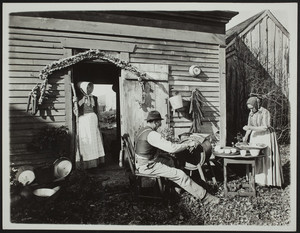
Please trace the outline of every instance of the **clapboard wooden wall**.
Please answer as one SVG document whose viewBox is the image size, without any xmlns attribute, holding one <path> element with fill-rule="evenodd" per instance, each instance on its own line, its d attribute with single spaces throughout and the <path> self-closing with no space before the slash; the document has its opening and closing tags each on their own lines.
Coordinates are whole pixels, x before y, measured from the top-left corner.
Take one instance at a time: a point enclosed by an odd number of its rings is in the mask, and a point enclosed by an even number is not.
<svg viewBox="0 0 300 233">
<path fill-rule="evenodd" d="M 265 105 L 273 115 L 273 119 L 272 126 L 276 128 L 279 124 L 288 125 L 289 114 L 287 101 L 289 92 L 289 52 L 290 48 L 289 43 L 289 33 L 270 11 L 266 10 L 255 17 L 249 20 L 248 24 L 242 23 L 234 28 L 226 32 L 227 37 L 226 60 L 227 84 L 227 121 L 228 133 L 227 137 L 230 141 L 239 132 L 243 132 L 242 127 L 247 123 L 248 115 L 248 111 L 246 107 L 246 102 L 251 92 L 266 93 L 273 91 L 277 88 L 281 89 L 283 96 L 278 102 L 285 103 L 278 111 L 274 110 L 277 106 L 271 105 L 269 100 Z M 268 87 L 264 83 L 268 78 Z"/>
<path fill-rule="evenodd" d="M 64 53 L 62 45 L 56 36 L 50 37 L 42 31 L 37 31 L 29 29 L 11 28 L 9 30 L 9 92 L 10 126 L 10 145 L 11 163 L 18 165 L 23 163 L 34 164 L 43 162 L 48 156 L 51 157 L 51 154 L 39 153 L 31 151 L 28 147 L 38 132 L 43 128 L 47 126 L 51 126 L 58 127 L 65 124 L 66 120 L 65 107 L 64 72 L 56 72 L 49 80 L 49 88 L 51 91 L 51 97 L 42 105 L 41 109 L 35 116 L 25 111 L 27 106 L 28 94 L 36 84 L 41 82 L 38 77 L 39 71 L 52 62 L 63 57 Z"/>
<path fill-rule="evenodd" d="M 28 145 L 39 130 L 46 126 L 57 126 L 66 125 L 66 113 L 66 109 L 71 107 L 66 105 L 65 78 L 69 75 L 67 69 L 56 72 L 49 79 L 50 100 L 46 100 L 41 110 L 34 116 L 25 111 L 29 93 L 36 83 L 41 82 L 38 78 L 39 71 L 46 65 L 61 58 L 69 56 L 64 46 L 66 40 L 76 40 L 87 41 L 86 46 L 89 47 L 91 41 L 102 44 L 112 44 L 112 48 L 118 44 L 135 45 L 135 50 L 129 56 L 129 62 L 145 64 L 169 64 L 169 78 L 170 96 L 178 93 L 188 99 L 193 89 L 198 88 L 206 99 L 204 108 L 205 116 L 203 128 L 203 133 L 211 133 L 220 127 L 220 62 L 224 67 L 225 59 L 225 53 L 220 55 L 220 43 L 211 43 L 215 37 L 212 26 L 212 33 L 207 33 L 202 42 L 185 39 L 185 35 L 178 35 L 183 38 L 174 40 L 167 36 L 162 39 L 160 35 L 149 37 L 137 36 L 146 31 L 142 26 L 140 32 L 130 32 L 120 35 L 123 27 L 118 28 L 116 23 L 110 33 L 106 32 L 102 24 L 97 27 L 97 23 L 80 21 L 67 21 L 63 19 L 51 19 L 21 16 L 11 16 L 9 31 L 9 89 L 11 161 L 14 165 L 43 163 L 48 156 L 43 153 L 34 153 L 28 149 Z M 175 115 L 170 120 L 177 133 L 187 132 L 191 124 L 191 120 Z M 188 70 L 191 65 L 200 65 L 202 72 L 200 77 L 194 78 L 190 76 Z M 167 32 L 165 28 L 158 33 Z M 219 40 L 224 42 L 225 36 Z"/>
<path fill-rule="evenodd" d="M 169 64 L 169 74 L 170 96 L 181 94 L 184 99 L 189 99 L 191 96 L 191 91 L 196 88 L 199 89 L 206 99 L 204 110 L 206 118 L 204 119 L 203 130 L 205 132 L 212 132 L 211 122 L 218 124 L 220 115 L 219 110 L 220 105 L 219 98 L 219 45 L 213 45 L 197 43 L 175 42 L 170 41 L 166 43 L 164 42 L 156 42 L 156 44 L 138 44 L 135 53 L 130 55 L 130 61 L 136 63 L 165 64 Z M 174 113 L 172 120 L 176 133 L 188 132 L 191 124 L 191 121 L 181 116 L 183 114 L 179 112 L 179 116 Z M 195 78 L 191 77 L 188 71 L 191 64 L 199 64 L 203 71 L 202 76 Z M 205 79 L 204 83 L 201 79 Z"/>
</svg>

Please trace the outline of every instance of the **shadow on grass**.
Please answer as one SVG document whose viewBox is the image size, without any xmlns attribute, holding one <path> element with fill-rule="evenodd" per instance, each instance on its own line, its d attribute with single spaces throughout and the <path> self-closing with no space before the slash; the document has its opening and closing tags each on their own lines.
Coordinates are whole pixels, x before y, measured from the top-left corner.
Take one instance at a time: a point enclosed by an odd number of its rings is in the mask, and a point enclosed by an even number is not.
<svg viewBox="0 0 300 233">
<path fill-rule="evenodd" d="M 284 180 L 283 189 L 284 189 L 288 186 L 290 185 L 290 161 L 287 161 L 283 166 L 282 168 Z"/>
</svg>

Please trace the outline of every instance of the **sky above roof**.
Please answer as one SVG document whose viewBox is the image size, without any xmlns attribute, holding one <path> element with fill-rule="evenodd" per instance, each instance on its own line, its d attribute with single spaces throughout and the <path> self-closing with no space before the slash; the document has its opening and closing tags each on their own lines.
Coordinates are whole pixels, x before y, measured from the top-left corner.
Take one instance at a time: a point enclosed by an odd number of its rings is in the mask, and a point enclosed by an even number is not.
<svg viewBox="0 0 300 233">
<path fill-rule="evenodd" d="M 291 32 L 292 24 L 293 24 L 297 21 L 294 22 L 293 15 L 293 9 L 284 4 L 274 4 L 276 6 L 272 6 L 273 4 L 255 4 L 255 7 L 253 7 L 253 4 L 241 4 L 236 4 L 238 5 L 234 8 L 239 12 L 239 14 L 232 18 L 228 24 L 227 23 L 226 28 L 227 30 L 251 17 L 264 10 L 270 10 L 272 13 L 285 28 L 290 32 Z"/>
</svg>

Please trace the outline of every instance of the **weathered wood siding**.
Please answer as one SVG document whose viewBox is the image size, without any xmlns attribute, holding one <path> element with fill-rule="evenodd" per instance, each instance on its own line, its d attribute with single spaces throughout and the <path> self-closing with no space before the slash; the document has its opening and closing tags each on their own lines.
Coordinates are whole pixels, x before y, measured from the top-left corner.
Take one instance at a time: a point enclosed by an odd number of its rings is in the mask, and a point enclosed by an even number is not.
<svg viewBox="0 0 300 233">
<path fill-rule="evenodd" d="M 211 122 L 218 123 L 220 115 L 219 110 L 219 45 L 214 45 L 180 42 L 161 42 L 157 41 L 156 44 L 137 44 L 136 52 L 130 56 L 130 61 L 135 63 L 152 64 L 168 64 L 170 68 L 169 73 L 170 97 L 176 94 L 181 94 L 184 99 L 188 100 L 191 96 L 192 90 L 196 88 L 200 90 L 206 100 L 204 108 L 205 116 L 203 127 L 203 132 L 212 132 L 212 126 Z M 192 122 L 181 115 L 183 114 L 179 112 L 179 118 L 176 114 L 172 117 L 171 122 L 177 134 L 184 132 L 188 132 Z M 200 77 L 196 78 L 191 77 L 188 71 L 191 64 L 199 64 L 203 71 Z"/>
<path fill-rule="evenodd" d="M 28 148 L 33 139 L 40 130 L 47 125 L 58 127 L 65 124 L 65 107 L 64 72 L 56 72 L 49 80 L 49 87 L 51 94 L 41 109 L 35 116 L 25 111 L 27 106 L 28 94 L 36 84 L 41 82 L 38 78 L 39 71 L 46 65 L 63 57 L 64 53 L 62 45 L 56 36 L 52 37 L 46 36 L 41 32 L 35 32 L 32 30 L 22 30 L 11 28 L 9 34 L 9 107 L 10 113 L 10 146 L 11 162 L 17 165 L 20 163 L 38 163 L 48 157 L 43 153 L 37 153 L 32 151 Z"/>
<path fill-rule="evenodd" d="M 48 21 L 44 19 L 38 18 L 11 16 L 10 20 L 9 37 L 9 53 L 10 127 L 11 151 L 11 162 L 17 164 L 42 162 L 45 158 L 44 154 L 34 153 L 27 148 L 38 130 L 47 125 L 56 126 L 66 125 L 66 96 L 64 83 L 69 74 L 67 69 L 54 73 L 49 79 L 50 100 L 46 100 L 41 110 L 34 117 L 25 111 L 29 93 L 36 83 L 41 82 L 38 78 L 39 71 L 46 65 L 54 61 L 67 56 L 67 50 L 64 46 L 65 41 L 79 39 L 87 42 L 84 46 L 95 49 L 92 42 L 104 44 L 132 44 L 135 48 L 134 52 L 129 54 L 129 61 L 133 63 L 148 64 L 164 64 L 169 66 L 169 78 L 170 96 L 179 93 L 187 99 L 191 96 L 191 91 L 196 88 L 200 90 L 205 98 L 205 104 L 204 108 L 205 116 L 203 128 L 203 133 L 211 133 L 220 127 L 220 72 L 219 68 L 220 62 L 219 42 L 223 40 L 220 36 L 216 37 L 207 33 L 208 37 L 203 38 L 203 42 L 195 42 L 193 38 L 189 42 L 189 38 L 178 32 L 182 39 L 172 40 L 168 38 L 168 30 L 164 29 L 167 35 L 163 39 L 157 31 L 157 38 L 144 38 L 128 33 L 121 36 L 116 33 L 121 31 L 115 25 L 108 36 L 96 22 L 92 24 L 78 21 L 68 25 L 62 20 L 54 20 Z M 171 123 L 175 130 L 176 134 L 188 131 L 191 124 L 190 120 L 175 115 L 171 119 Z M 190 65 L 200 65 L 202 72 L 200 77 L 192 78 L 188 72 Z M 210 42 L 212 38 L 219 38 L 215 44 Z M 141 28 L 141 32 L 134 32 L 142 36 L 145 28 Z M 99 49 L 106 49 L 97 47 Z"/>
<path fill-rule="evenodd" d="M 229 45 L 226 49 L 227 95 L 227 134 L 228 143 L 231 142 L 238 132 L 244 133 L 242 128 L 247 122 L 249 112 L 246 108 L 246 101 L 251 91 L 265 93 L 279 88 L 284 96 L 280 103 L 284 103 L 288 97 L 289 67 L 289 33 L 280 25 L 276 21 L 273 17 L 266 15 L 257 23 L 239 35 Z M 277 116 L 273 116 L 272 126 L 276 127 L 281 124 L 287 124 L 289 113 L 284 105 L 279 111 L 273 109 L 277 106 L 269 106 L 269 102 L 265 104 L 269 110 L 274 112 Z M 270 86 L 266 87 L 262 84 L 267 81 L 263 79 L 268 79 L 269 85 Z"/>
<path fill-rule="evenodd" d="M 167 124 L 169 116 L 168 103 L 169 94 L 168 71 L 168 65 L 156 64 L 148 64 L 130 63 L 140 70 L 147 72 L 147 78 L 152 81 L 147 81 L 144 85 L 144 100 L 142 100 L 142 89 L 136 78 L 138 77 L 131 73 L 123 70 L 119 81 L 120 83 L 120 94 L 121 98 L 120 102 L 121 122 L 121 134 L 128 133 L 131 139 L 134 140 L 138 130 L 146 125 L 146 119 L 149 111 L 155 110 L 159 111 L 162 117 L 167 120 L 162 122 L 161 130 L 170 127 Z"/>
</svg>

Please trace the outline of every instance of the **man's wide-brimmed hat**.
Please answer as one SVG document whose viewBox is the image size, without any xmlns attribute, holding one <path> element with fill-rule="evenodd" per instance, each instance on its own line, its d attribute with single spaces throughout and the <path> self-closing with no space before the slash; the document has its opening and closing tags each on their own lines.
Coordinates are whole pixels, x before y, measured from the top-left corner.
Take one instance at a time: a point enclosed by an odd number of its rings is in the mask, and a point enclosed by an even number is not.
<svg viewBox="0 0 300 233">
<path fill-rule="evenodd" d="M 159 112 L 154 110 L 155 111 L 150 111 L 146 120 L 148 121 L 159 120 L 163 120 L 163 118 L 162 118 L 160 113 Z"/>
</svg>

